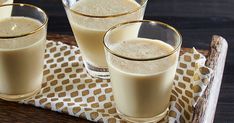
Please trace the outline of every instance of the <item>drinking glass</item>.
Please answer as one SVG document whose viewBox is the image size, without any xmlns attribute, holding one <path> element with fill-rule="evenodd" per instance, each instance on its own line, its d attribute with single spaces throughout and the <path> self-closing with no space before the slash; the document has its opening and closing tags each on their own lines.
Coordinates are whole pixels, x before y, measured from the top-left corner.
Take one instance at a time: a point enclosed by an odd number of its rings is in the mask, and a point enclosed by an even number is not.
<svg viewBox="0 0 234 123">
<path fill-rule="evenodd" d="M 7 7 L 9 8 L 4 8 L 3 10 L 3 7 L 0 11 L 0 19 L 3 18 L 10 17 L 12 9 L 11 7 Z M 0 0 L 0 6 L 6 4 L 12 4 L 13 2 L 13 0 Z"/>
<path fill-rule="evenodd" d="M 83 2 L 88 0 L 62 0 L 65 9 L 74 35 L 76 39 L 76 41 L 80 49 L 82 54 L 85 67 L 87 71 L 91 76 L 105 79 L 109 78 L 109 74 L 105 58 L 105 56 L 103 44 L 103 37 L 106 31 L 111 27 L 119 23 L 128 21 L 133 20 L 142 20 L 144 15 L 145 8 L 147 3 L 147 0 L 131 0 L 132 3 L 133 1 L 136 5 L 137 3 L 137 8 L 133 10 L 124 12 L 120 12 L 112 15 L 101 15 L 89 14 L 84 11 L 79 11 L 74 7 L 79 3 Z M 97 9 L 99 12 L 103 9 L 98 7 L 94 9 Z M 87 7 L 87 11 L 92 8 Z M 96 0 L 96 3 L 100 1 Z"/>
<path fill-rule="evenodd" d="M 6 4 L 0 6 L 0 14 L 7 11 L 1 11 L 12 9 L 10 16 L 5 18 L 0 18 L 0 23 L 3 23 L 0 29 L 0 98 L 10 101 L 18 101 L 23 99 L 28 98 L 40 91 L 43 78 L 43 71 L 44 57 L 47 28 L 48 19 L 46 13 L 41 9 L 35 6 L 27 4 L 16 3 L 12 4 Z M 7 23 L 7 26 L 3 26 Z"/>
<path fill-rule="evenodd" d="M 179 53 L 182 41 L 181 36 L 177 30 L 167 24 L 157 21 L 141 20 L 143 21 L 132 21 L 116 25 L 107 31 L 104 38 L 104 42 L 106 57 L 110 73 L 111 82 L 113 90 L 114 99 L 117 109 L 117 111 L 122 118 L 128 121 L 135 122 L 156 122 L 162 119 L 167 114 L 173 81 L 175 75 Z M 130 30 L 135 27 L 139 30 Z M 127 31 L 129 35 L 126 35 Z"/>
</svg>

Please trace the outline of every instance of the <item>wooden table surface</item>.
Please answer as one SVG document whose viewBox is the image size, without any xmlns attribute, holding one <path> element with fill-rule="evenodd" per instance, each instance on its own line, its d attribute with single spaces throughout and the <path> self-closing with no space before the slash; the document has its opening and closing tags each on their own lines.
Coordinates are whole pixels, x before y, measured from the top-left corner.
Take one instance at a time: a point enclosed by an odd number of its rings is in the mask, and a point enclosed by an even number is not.
<svg viewBox="0 0 234 123">
<path fill-rule="evenodd" d="M 226 38 L 229 44 L 229 48 L 223 80 L 218 104 L 217 108 L 214 123 L 233 123 L 234 121 L 234 61 L 234 41 L 234 0 L 198 0 L 194 1 L 184 0 L 149 0 L 148 5 L 146 10 L 145 19 L 158 20 L 168 23 L 172 25 L 178 29 L 182 33 L 183 39 L 183 47 L 195 47 L 199 49 L 208 49 L 212 34 L 216 34 L 221 35 Z M 0 123 L 12 123 L 16 122 L 19 123 L 42 123 L 46 122 L 57 123 L 70 123 L 74 122 L 85 123 L 90 122 L 85 120 L 80 119 L 70 116 L 46 110 L 41 109 L 26 105 L 23 105 L 11 102 L 0 100 Z M 48 33 L 54 33 L 72 35 L 72 31 L 71 30 L 64 10 L 60 0 L 15 0 L 15 2 L 28 3 L 33 4 L 42 8 L 46 11 L 49 16 L 49 24 Z"/>
</svg>

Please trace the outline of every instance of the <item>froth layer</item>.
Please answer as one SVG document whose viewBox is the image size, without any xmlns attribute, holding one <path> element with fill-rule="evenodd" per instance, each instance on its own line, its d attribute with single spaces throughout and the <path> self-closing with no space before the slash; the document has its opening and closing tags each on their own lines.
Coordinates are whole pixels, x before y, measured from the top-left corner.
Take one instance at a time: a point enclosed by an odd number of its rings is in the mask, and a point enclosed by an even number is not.
<svg viewBox="0 0 234 123">
<path fill-rule="evenodd" d="M 7 36 L 16 36 L 29 33 L 34 31 L 39 28 L 42 24 L 42 23 L 34 19 L 29 18 L 25 17 L 8 17 L 10 18 L 5 18 L 1 20 L 0 21 L 0 37 L 2 36 L 6 37 Z M 0 38 L 0 49 L 13 49 L 25 47 L 30 45 L 36 42 L 44 37 L 45 33 L 45 29 L 43 29 L 33 34 L 30 34 L 30 35 L 17 38 L 3 39 Z"/>
<path fill-rule="evenodd" d="M 75 5 L 71 8 L 74 10 L 84 14 L 96 16 L 107 16 L 129 12 L 136 10 L 140 5 L 134 0 L 81 0 L 74 4 Z M 80 28 L 86 28 L 94 30 L 103 31 L 105 31 L 114 25 L 118 23 L 124 22 L 132 20 L 137 20 L 142 18 L 142 11 L 138 11 L 127 15 L 114 17 L 106 18 L 95 18 L 84 16 L 83 16 L 76 14 L 70 14 L 73 16 L 71 20 L 71 25 L 76 26 L 80 26 Z"/>
<path fill-rule="evenodd" d="M 132 11 L 138 8 L 136 7 L 139 7 L 139 4 L 133 0 L 81 0 L 76 3 L 76 5 L 72 9 L 82 13 L 91 15 L 102 16 L 106 16 L 110 15 L 123 13 Z"/>
<path fill-rule="evenodd" d="M 174 49 L 173 47 L 168 44 L 164 43 L 163 41 L 140 38 L 136 38 L 136 39 L 129 40 L 118 43 L 110 47 L 114 52 L 120 55 L 127 57 L 139 59 L 153 58 L 157 57 L 171 53 Z M 174 54 L 170 56 L 168 56 L 168 57 L 156 60 L 144 61 L 140 61 L 128 60 L 114 56 L 113 55 L 110 59 L 110 64 L 120 70 L 126 72 L 141 74 L 151 74 L 158 73 L 164 71 L 168 69 L 172 66 L 176 64 L 176 55 Z"/>
</svg>

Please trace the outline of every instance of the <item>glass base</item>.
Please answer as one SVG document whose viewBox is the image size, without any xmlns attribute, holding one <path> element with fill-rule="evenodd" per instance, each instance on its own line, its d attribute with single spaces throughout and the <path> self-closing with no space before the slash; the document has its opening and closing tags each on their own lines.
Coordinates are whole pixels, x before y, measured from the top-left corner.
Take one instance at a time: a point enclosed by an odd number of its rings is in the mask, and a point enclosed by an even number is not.
<svg viewBox="0 0 234 123">
<path fill-rule="evenodd" d="M 104 79 L 110 79 L 109 71 L 108 68 L 99 68 L 92 65 L 87 62 L 84 61 L 84 65 L 88 73 L 93 77 Z"/>
<path fill-rule="evenodd" d="M 117 110 L 118 113 L 120 117 L 128 122 L 135 123 L 156 123 L 163 119 L 167 114 L 169 110 L 168 107 L 164 112 L 158 115 L 151 118 L 139 118 L 127 116 L 123 114 Z"/>
<path fill-rule="evenodd" d="M 41 88 L 37 89 L 32 92 L 31 92 L 24 94 L 17 95 L 13 95 L 1 94 L 0 92 L 0 98 L 4 100 L 11 101 L 19 101 L 29 98 L 33 96 L 39 92 L 40 92 Z"/>
</svg>

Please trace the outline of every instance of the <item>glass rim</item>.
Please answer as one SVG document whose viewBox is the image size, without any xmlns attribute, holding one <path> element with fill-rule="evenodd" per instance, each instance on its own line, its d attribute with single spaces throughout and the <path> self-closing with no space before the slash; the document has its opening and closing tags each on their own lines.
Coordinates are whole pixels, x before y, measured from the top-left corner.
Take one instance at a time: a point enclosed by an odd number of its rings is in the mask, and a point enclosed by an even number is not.
<svg viewBox="0 0 234 123">
<path fill-rule="evenodd" d="M 179 50 L 182 44 L 182 37 L 180 33 L 173 27 L 165 23 L 159 21 L 145 20 L 134 20 L 136 21 L 131 21 L 118 24 L 110 28 L 105 34 L 103 38 L 103 43 L 108 52 L 112 53 L 111 54 L 121 58 L 133 61 L 147 61 L 158 60 L 164 58 L 165 58 L 172 55 Z M 130 24 L 134 24 L 132 23 L 156 23 L 166 27 L 172 30 L 178 35 L 179 39 L 179 44 L 169 53 L 168 54 L 155 57 L 149 58 L 133 58 L 124 56 L 114 52 L 114 51 L 110 49 L 106 43 L 106 37 L 108 34 L 109 33 L 115 29 L 124 25 Z"/>
<path fill-rule="evenodd" d="M 18 35 L 10 36 L 0 36 L 0 39 L 8 39 L 15 38 L 24 37 L 35 33 L 38 32 L 44 28 L 48 23 L 48 17 L 45 11 L 42 9 L 38 7 L 31 4 L 19 3 L 15 3 L 11 4 L 6 4 L 0 5 L 0 8 L 8 6 L 18 6 L 22 7 L 25 6 L 33 8 L 39 11 L 40 12 L 42 12 L 45 17 L 46 20 L 42 23 L 42 25 L 30 32 Z"/>
<path fill-rule="evenodd" d="M 68 5 L 64 3 L 64 0 L 62 0 L 63 6 L 72 12 L 79 15 L 88 17 L 93 18 L 108 18 L 117 17 L 130 14 L 135 12 L 139 10 L 145 6 L 146 6 L 146 4 L 148 0 L 145 0 L 145 2 L 135 9 L 131 11 L 121 13 L 117 14 L 109 15 L 98 16 L 89 14 L 85 14 L 81 12 L 76 11 L 72 9 Z"/>
</svg>

